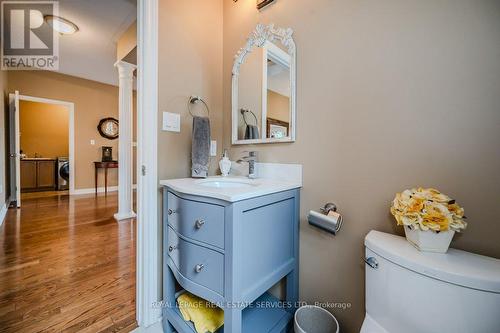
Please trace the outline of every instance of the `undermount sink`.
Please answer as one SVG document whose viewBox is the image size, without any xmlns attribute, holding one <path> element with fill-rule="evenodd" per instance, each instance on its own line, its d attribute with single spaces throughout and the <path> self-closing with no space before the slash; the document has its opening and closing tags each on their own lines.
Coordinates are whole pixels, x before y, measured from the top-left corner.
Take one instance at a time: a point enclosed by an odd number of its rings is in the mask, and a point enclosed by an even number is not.
<svg viewBox="0 0 500 333">
<path fill-rule="evenodd" d="M 198 185 L 206 187 L 215 188 L 249 188 L 259 185 L 256 183 L 251 183 L 251 181 L 245 181 L 241 179 L 208 179 L 206 180 L 198 181 L 197 184 Z"/>
</svg>

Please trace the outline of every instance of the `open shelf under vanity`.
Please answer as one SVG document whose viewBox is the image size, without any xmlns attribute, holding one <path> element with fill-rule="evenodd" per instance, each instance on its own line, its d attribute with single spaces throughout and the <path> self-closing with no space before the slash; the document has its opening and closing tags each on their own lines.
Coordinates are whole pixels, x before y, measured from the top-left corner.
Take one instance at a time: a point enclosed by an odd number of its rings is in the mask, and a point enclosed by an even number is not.
<svg viewBox="0 0 500 333">
<path fill-rule="evenodd" d="M 266 292 L 249 306 L 242 311 L 242 333 L 268 332 L 275 333 L 287 332 L 290 321 L 293 315 L 282 308 L 280 301 L 270 293 Z M 178 333 L 197 333 L 192 322 L 184 320 L 181 314 L 176 302 L 174 307 L 169 308 L 165 310 L 168 319 Z M 224 333 L 224 326 L 223 326 L 215 333 Z M 182 293 L 182 292 L 176 294 L 178 295 Z"/>
</svg>

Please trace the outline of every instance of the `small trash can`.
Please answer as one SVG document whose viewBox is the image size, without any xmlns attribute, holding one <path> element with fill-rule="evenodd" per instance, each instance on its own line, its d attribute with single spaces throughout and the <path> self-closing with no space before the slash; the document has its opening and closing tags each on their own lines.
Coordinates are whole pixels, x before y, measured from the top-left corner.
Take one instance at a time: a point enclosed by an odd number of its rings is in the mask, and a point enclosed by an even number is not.
<svg viewBox="0 0 500 333">
<path fill-rule="evenodd" d="M 327 310 L 317 306 L 310 305 L 306 305 L 301 307 L 295 312 L 294 319 L 294 325 L 295 333 L 339 333 L 339 327 L 338 322 L 334 316 Z"/>
</svg>

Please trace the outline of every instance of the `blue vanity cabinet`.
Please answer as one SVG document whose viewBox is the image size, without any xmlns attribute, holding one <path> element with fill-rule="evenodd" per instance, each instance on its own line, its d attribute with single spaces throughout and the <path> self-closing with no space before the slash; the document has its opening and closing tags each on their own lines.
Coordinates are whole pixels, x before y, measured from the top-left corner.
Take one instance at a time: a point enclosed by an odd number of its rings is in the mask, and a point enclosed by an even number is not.
<svg viewBox="0 0 500 333">
<path fill-rule="evenodd" d="M 193 324 L 184 321 L 176 305 L 176 297 L 184 290 L 216 304 L 224 310 L 224 326 L 217 332 L 242 333 L 287 332 L 290 328 L 298 297 L 299 205 L 299 188 L 239 201 L 232 202 L 180 193 L 164 186 L 163 205 L 163 324 L 164 332 L 195 333 Z M 286 279 L 286 302 L 280 302 L 266 291 L 283 278 Z"/>
</svg>

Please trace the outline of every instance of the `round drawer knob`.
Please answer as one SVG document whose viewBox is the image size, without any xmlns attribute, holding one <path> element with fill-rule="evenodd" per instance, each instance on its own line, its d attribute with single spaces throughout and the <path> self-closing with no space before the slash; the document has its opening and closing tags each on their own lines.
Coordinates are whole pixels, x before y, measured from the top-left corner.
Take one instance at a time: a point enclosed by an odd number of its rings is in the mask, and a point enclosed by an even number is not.
<svg viewBox="0 0 500 333">
<path fill-rule="evenodd" d="M 169 252 L 171 252 L 177 248 L 176 246 L 169 246 L 168 249 Z"/>
<path fill-rule="evenodd" d="M 205 223 L 206 222 L 202 219 L 198 219 L 197 221 L 196 219 L 195 225 L 196 229 L 201 229 Z"/>
<path fill-rule="evenodd" d="M 196 274 L 197 273 L 199 273 L 203 270 L 204 266 L 203 264 L 197 264 L 195 267 Z"/>
<path fill-rule="evenodd" d="M 168 215 L 172 215 L 172 214 L 176 213 L 176 211 L 171 209 L 168 209 Z"/>
</svg>

